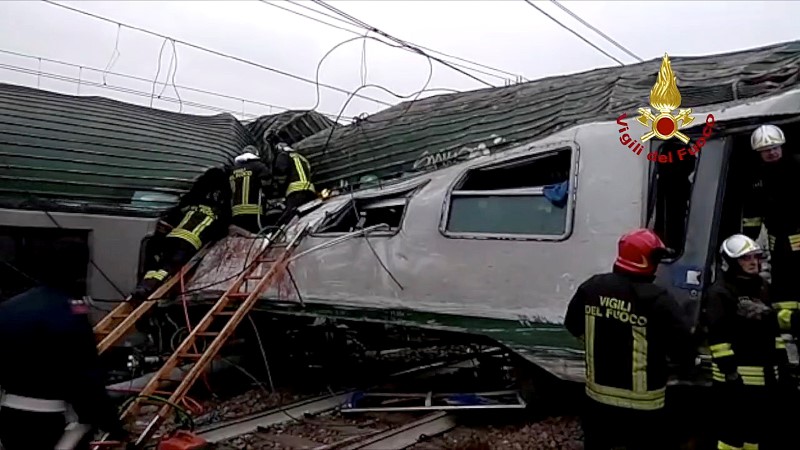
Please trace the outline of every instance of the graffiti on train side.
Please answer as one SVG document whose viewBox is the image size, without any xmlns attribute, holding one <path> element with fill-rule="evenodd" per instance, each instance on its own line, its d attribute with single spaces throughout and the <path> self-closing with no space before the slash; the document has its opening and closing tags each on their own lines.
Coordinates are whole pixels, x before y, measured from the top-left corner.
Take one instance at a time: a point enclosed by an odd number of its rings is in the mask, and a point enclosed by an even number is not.
<svg viewBox="0 0 800 450">
<path fill-rule="evenodd" d="M 481 143 L 473 147 L 465 146 L 456 150 L 432 152 L 425 150 L 413 164 L 413 170 L 420 170 L 433 169 L 445 167 L 456 163 L 492 153 L 489 147 L 485 143 Z M 504 138 L 493 135 L 489 138 L 492 139 L 491 145 L 494 147 L 504 142 Z"/>
</svg>

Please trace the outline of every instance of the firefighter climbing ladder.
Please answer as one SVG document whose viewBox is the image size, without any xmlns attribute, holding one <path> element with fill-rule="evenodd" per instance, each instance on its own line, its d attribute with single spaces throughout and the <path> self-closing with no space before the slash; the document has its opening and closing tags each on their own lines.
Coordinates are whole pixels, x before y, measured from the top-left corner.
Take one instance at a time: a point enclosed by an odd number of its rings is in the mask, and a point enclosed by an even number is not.
<svg viewBox="0 0 800 450">
<path fill-rule="evenodd" d="M 219 299 L 148 383 L 142 390 L 139 397 L 131 403 L 122 414 L 122 420 L 138 411 L 141 401 L 146 396 L 152 396 L 156 391 L 160 391 L 162 384 L 172 381 L 169 377 L 176 369 L 188 363 L 191 367 L 164 404 L 139 436 L 136 445 L 140 446 L 150 438 L 172 411 L 172 405 L 179 403 L 196 381 L 209 366 L 227 340 L 250 311 L 259 299 L 261 294 L 273 284 L 288 262 L 290 254 L 305 234 L 305 227 L 289 243 L 276 243 L 271 241 Z M 211 340 L 204 352 L 199 354 L 190 352 L 202 337 Z M 252 280 L 259 280 L 254 288 L 244 292 L 239 291 Z M 214 321 L 224 321 L 220 331 L 209 331 Z M 257 276 L 263 266 L 267 270 L 262 274 Z M 270 238 L 282 234 L 280 230 Z"/>
<path fill-rule="evenodd" d="M 182 267 L 178 273 L 171 277 L 164 283 L 145 301 L 136 307 L 129 301 L 130 297 L 116 307 L 95 325 L 94 332 L 98 343 L 97 347 L 100 354 L 116 344 L 133 329 L 137 322 L 156 304 L 156 300 L 163 297 L 169 290 L 201 260 L 207 251 L 207 247 L 203 247 L 187 264 Z"/>
</svg>

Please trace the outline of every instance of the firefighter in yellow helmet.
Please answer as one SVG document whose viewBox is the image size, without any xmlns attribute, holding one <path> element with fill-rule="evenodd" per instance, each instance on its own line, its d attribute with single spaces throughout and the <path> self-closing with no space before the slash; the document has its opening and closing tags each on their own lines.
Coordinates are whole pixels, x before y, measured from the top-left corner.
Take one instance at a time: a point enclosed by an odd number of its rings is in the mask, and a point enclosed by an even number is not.
<svg viewBox="0 0 800 450">
<path fill-rule="evenodd" d="M 800 283 L 796 280 L 800 270 L 800 208 L 797 207 L 800 190 L 800 159 L 797 155 L 788 153 L 784 147 L 786 139 L 782 130 L 775 125 L 767 124 L 759 127 L 751 134 L 751 148 L 758 153 L 760 162 L 759 174 L 750 192 L 751 196 L 744 204 L 743 233 L 753 239 L 757 239 L 763 223 L 768 234 L 771 272 L 771 297 L 774 302 L 773 306 L 779 310 L 778 318 L 782 331 L 789 332 L 797 336 L 800 331 Z"/>
<path fill-rule="evenodd" d="M 780 336 L 775 310 L 770 306 L 767 285 L 760 275 L 761 248 L 755 241 L 742 234 L 736 234 L 723 241 L 720 250 L 722 274 L 709 288 L 706 299 L 706 308 L 709 346 L 712 354 L 712 368 L 717 444 L 717 450 L 755 450 L 760 449 L 776 430 L 768 414 L 776 409 L 769 403 L 777 391 L 779 366 L 785 364 L 785 344 Z"/>
<path fill-rule="evenodd" d="M 289 222 L 294 215 L 298 207 L 317 198 L 315 189 L 310 177 L 310 164 L 306 158 L 285 144 L 277 144 L 278 151 L 273 164 L 273 172 L 276 188 L 279 193 L 285 192 L 285 212 L 277 224 L 280 225 Z"/>
</svg>

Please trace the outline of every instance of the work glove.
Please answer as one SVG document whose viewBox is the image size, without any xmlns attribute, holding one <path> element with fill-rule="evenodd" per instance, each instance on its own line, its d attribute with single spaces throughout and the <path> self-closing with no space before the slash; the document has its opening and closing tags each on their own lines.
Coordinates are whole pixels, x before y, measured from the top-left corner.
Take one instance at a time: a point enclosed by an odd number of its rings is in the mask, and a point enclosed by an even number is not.
<svg viewBox="0 0 800 450">
<path fill-rule="evenodd" d="M 749 300 L 742 300 L 738 302 L 737 310 L 737 314 L 742 317 L 752 320 L 768 320 L 773 317 L 774 311 L 771 307 L 760 302 L 753 301 L 748 299 Z"/>
</svg>

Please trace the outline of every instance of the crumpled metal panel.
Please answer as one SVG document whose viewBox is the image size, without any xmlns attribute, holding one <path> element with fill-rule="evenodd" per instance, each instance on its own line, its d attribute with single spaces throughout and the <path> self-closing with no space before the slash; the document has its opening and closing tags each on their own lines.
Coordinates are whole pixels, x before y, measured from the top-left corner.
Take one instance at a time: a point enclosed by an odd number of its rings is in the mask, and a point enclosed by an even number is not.
<svg viewBox="0 0 800 450">
<path fill-rule="evenodd" d="M 200 263 L 186 289 L 200 297 L 207 298 L 220 296 L 227 291 L 248 266 L 267 248 L 270 241 L 266 238 L 255 238 L 236 236 L 228 236 L 212 247 Z M 281 268 L 277 277 L 269 289 L 262 293 L 263 297 L 285 300 L 297 299 L 297 295 L 285 271 Z M 254 289 L 260 280 L 259 275 L 265 275 L 270 268 L 269 264 L 264 264 L 250 275 L 254 278 L 244 282 L 243 288 L 239 292 L 249 292 Z M 277 256 L 279 249 L 272 253 Z"/>
</svg>

